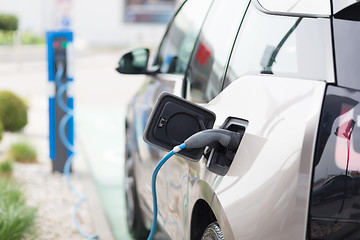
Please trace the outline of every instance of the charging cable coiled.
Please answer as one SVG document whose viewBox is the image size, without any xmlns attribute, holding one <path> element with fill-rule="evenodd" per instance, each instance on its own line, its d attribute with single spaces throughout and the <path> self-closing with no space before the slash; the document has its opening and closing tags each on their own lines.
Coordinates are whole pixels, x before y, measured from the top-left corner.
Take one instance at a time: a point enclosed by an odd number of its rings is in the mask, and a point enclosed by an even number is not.
<svg viewBox="0 0 360 240">
<path fill-rule="evenodd" d="M 64 174 L 69 190 L 80 200 L 74 205 L 73 219 L 75 226 L 77 230 L 84 238 L 91 239 L 96 239 L 99 237 L 96 235 L 90 235 L 84 232 L 81 228 L 78 221 L 77 217 L 77 213 L 79 209 L 81 204 L 87 199 L 84 195 L 75 190 L 70 181 L 70 171 L 73 161 L 75 154 L 75 150 L 74 145 L 70 143 L 70 142 L 66 136 L 66 125 L 70 119 L 74 117 L 73 110 L 66 104 L 65 104 L 62 97 L 65 91 L 68 89 L 69 83 L 62 83 L 61 79 L 64 73 L 64 67 L 61 62 L 57 67 L 57 71 L 55 75 L 55 82 L 58 89 L 56 94 L 56 98 L 59 108 L 65 112 L 65 115 L 61 118 L 58 131 L 60 139 L 63 144 L 71 153 L 68 157 L 65 163 L 64 168 Z"/>
</svg>

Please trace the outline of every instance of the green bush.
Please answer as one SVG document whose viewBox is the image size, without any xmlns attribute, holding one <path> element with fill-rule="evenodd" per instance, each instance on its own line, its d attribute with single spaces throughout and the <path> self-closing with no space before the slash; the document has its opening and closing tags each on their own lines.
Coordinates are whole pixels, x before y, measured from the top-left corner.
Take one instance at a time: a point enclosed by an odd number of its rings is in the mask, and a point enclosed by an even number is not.
<svg viewBox="0 0 360 240">
<path fill-rule="evenodd" d="M 1 141 L 3 136 L 3 132 L 4 128 L 3 130 L 3 125 L 1 121 L 0 122 L 0 139 Z"/>
<path fill-rule="evenodd" d="M 5 131 L 17 132 L 23 129 L 27 123 L 28 119 L 27 118 L 27 108 L 23 100 L 13 93 L 8 91 L 0 91 L 0 120 L 2 123 Z"/>
<path fill-rule="evenodd" d="M 0 45 L 13 45 L 15 40 L 15 34 L 14 36 L 13 32 L 6 32 L 2 30 L 0 30 Z"/>
<path fill-rule="evenodd" d="M 45 43 L 45 38 L 43 36 L 39 36 L 34 34 L 30 32 L 25 32 L 21 34 L 21 44 L 26 45 L 41 45 Z"/>
<path fill-rule="evenodd" d="M 36 215 L 36 209 L 32 207 L 27 206 L 25 197 L 21 190 L 20 186 L 12 181 L 7 179 L 0 178 L 0 240 L 20 240 L 27 236 L 34 236 L 34 230 Z"/>
<path fill-rule="evenodd" d="M 14 161 L 22 163 L 36 163 L 37 161 L 37 154 L 35 149 L 30 143 L 23 141 L 19 142 L 18 142 L 11 145 L 8 151 L 8 156 L 13 159 L 14 159 Z"/>
<path fill-rule="evenodd" d="M 12 165 L 14 164 L 13 159 L 9 158 L 7 159 L 6 159 L 0 162 L 0 176 L 6 177 L 8 178 L 12 176 L 14 166 Z"/>
<path fill-rule="evenodd" d="M 7 14 L 0 14 L 0 30 L 6 31 L 8 32 L 12 31 L 16 31 L 18 28 L 18 20 L 16 16 L 15 15 Z"/>
</svg>

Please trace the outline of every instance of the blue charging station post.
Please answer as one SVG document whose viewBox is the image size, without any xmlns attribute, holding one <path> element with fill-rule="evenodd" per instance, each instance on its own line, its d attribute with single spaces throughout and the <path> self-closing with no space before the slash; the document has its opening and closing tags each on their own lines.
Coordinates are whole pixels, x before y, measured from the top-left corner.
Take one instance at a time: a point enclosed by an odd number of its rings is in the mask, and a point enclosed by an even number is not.
<svg viewBox="0 0 360 240">
<path fill-rule="evenodd" d="M 48 52 L 48 72 L 49 94 L 49 137 L 50 157 L 52 161 L 52 171 L 63 173 L 65 164 L 69 156 L 73 154 L 72 150 L 65 146 L 64 142 L 60 138 L 60 127 L 62 119 L 69 113 L 58 103 L 60 98 L 67 109 L 73 110 L 74 99 L 72 95 L 71 86 L 73 82 L 72 69 L 72 54 L 73 32 L 65 30 L 62 31 L 50 31 L 46 32 Z M 67 143 L 73 146 L 74 142 L 74 123 L 72 115 L 67 120 L 65 128 L 65 136 L 67 140 Z M 65 91 L 59 91 L 60 86 L 67 83 L 67 87 Z M 57 95 L 61 93 L 61 97 Z"/>
<path fill-rule="evenodd" d="M 77 217 L 77 212 L 82 202 L 86 201 L 86 197 L 75 190 L 70 181 L 69 174 L 71 170 L 72 161 L 74 156 L 74 122 L 73 118 L 74 102 L 72 90 L 73 81 L 73 76 L 72 72 L 73 66 L 72 59 L 73 61 L 73 32 L 66 30 L 59 31 L 49 31 L 46 33 L 48 50 L 48 69 L 49 91 L 49 133 L 50 157 L 52 160 L 52 170 L 58 172 L 64 173 L 69 190 L 80 199 L 75 205 L 73 216 L 74 223 L 77 230 L 84 238 L 91 239 L 97 239 L 98 235 L 90 235 L 84 232 L 79 225 Z"/>
</svg>

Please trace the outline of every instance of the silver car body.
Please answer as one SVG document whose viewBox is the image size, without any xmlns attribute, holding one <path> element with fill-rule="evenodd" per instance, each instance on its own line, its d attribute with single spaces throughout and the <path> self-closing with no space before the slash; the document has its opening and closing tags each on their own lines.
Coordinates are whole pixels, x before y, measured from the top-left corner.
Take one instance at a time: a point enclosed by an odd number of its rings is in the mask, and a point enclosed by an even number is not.
<svg viewBox="0 0 360 240">
<path fill-rule="evenodd" d="M 213 210 L 216 217 L 227 239 L 304 239 L 306 231 L 307 213 L 310 192 L 312 167 L 312 158 L 314 151 L 317 128 L 325 87 L 325 83 L 321 81 L 308 81 L 284 78 L 261 76 L 245 76 L 235 81 L 214 99 L 205 106 L 217 115 L 215 128 L 220 126 L 228 116 L 237 117 L 249 120 L 249 125 L 228 174 L 222 177 L 210 172 L 206 168 L 206 159 L 194 164 L 176 156 L 168 162 L 159 173 L 164 175 L 158 179 L 165 179 L 166 187 L 158 187 L 158 193 L 159 199 L 167 199 L 160 205 L 160 213 L 163 217 L 162 223 L 167 232 L 171 233 L 171 238 L 178 239 L 189 239 L 189 233 L 185 230 L 190 229 L 192 210 L 198 199 L 205 200 Z M 252 89 L 258 89 L 257 95 L 253 95 Z M 287 89 L 289 93 L 284 93 L 283 89 Z M 178 221 L 183 218 L 183 222 Z"/>
<path fill-rule="evenodd" d="M 275 76 L 260 74 L 246 74 L 235 80 L 210 101 L 201 105 L 216 113 L 215 128 L 219 128 L 228 117 L 246 119 L 249 123 L 242 141 L 237 151 L 232 164 L 226 176 L 220 176 L 209 171 L 206 166 L 207 160 L 203 158 L 198 162 L 192 162 L 177 156 L 170 159 L 159 172 L 157 183 L 159 214 L 159 223 L 171 239 L 191 239 L 192 223 L 194 219 L 194 210 L 200 202 L 206 202 L 215 216 L 224 234 L 224 239 L 260 239 L 273 240 L 306 239 L 315 149 L 318 127 L 327 84 L 335 82 L 333 64 L 330 22 L 327 18 L 331 15 L 330 1 L 326 0 L 313 1 L 309 0 L 259 0 L 252 3 L 260 11 L 277 15 L 311 16 L 319 18 L 319 22 L 324 26 L 321 33 L 326 41 L 322 42 L 325 52 L 323 59 L 327 69 L 320 79 L 302 78 L 287 76 Z M 145 143 L 142 136 L 145 124 L 158 95 L 164 90 L 183 97 L 183 77 L 170 74 L 162 74 L 154 76 L 149 76 L 138 98 L 130 107 L 127 121 L 135 131 L 131 140 L 137 144 L 135 167 L 136 184 L 141 208 L 148 226 L 152 218 L 151 177 L 152 171 L 157 163 L 166 152 L 154 148 Z M 337 12 L 355 1 L 334 1 Z M 144 89 L 151 89 L 150 93 L 146 94 Z M 313 64 L 310 59 L 307 64 Z"/>
</svg>

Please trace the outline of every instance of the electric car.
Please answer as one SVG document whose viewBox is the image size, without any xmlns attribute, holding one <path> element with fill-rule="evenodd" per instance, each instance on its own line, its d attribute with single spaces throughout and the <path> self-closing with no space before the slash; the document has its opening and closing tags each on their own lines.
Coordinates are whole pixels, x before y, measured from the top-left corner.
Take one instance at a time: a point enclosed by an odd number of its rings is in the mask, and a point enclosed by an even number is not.
<svg viewBox="0 0 360 240">
<path fill-rule="evenodd" d="M 129 230 L 136 239 L 146 239 L 153 215 L 151 176 L 156 165 L 167 152 L 143 141 L 144 130 L 156 102 L 161 93 L 167 92 L 196 104 L 214 113 L 216 117 L 213 128 L 244 133 L 236 152 L 230 153 L 206 147 L 199 161 L 192 161 L 177 154 L 165 163 L 157 177 L 158 226 L 169 239 L 262 239 L 270 240 L 307 239 L 360 239 L 360 196 L 356 186 L 360 168 L 360 2 L 353 0 L 270 0 L 187 0 L 181 4 L 171 20 L 152 62 L 148 64 L 150 54 L 147 48 L 133 50 L 124 54 L 116 70 L 124 74 L 141 74 L 146 76 L 146 81 L 129 105 L 126 117 L 126 149 L 125 172 L 127 216 Z M 180 135 L 193 125 L 184 122 L 171 127 Z"/>
</svg>

